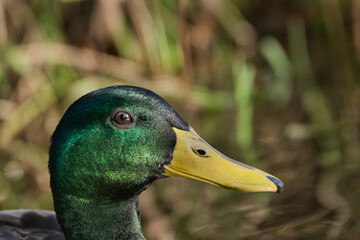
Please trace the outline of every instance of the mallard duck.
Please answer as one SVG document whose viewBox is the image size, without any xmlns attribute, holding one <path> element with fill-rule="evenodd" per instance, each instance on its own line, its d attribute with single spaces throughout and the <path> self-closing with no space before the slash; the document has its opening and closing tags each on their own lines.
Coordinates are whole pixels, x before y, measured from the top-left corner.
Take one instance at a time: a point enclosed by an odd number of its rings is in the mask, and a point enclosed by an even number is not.
<svg viewBox="0 0 360 240">
<path fill-rule="evenodd" d="M 278 178 L 255 168 L 229 158 L 220 153 L 203 140 L 175 110 L 164 99 L 147 89 L 131 86 L 113 86 L 94 91 L 85 95 L 73 103 L 65 113 L 52 136 L 49 157 L 50 183 L 54 201 L 55 212 L 47 211 L 18 210 L 4 211 L 0 214 L 0 239 L 65 239 L 145 239 L 141 231 L 138 195 L 157 179 L 172 176 L 186 177 L 221 187 L 247 192 L 282 192 L 283 184 Z"/>
</svg>

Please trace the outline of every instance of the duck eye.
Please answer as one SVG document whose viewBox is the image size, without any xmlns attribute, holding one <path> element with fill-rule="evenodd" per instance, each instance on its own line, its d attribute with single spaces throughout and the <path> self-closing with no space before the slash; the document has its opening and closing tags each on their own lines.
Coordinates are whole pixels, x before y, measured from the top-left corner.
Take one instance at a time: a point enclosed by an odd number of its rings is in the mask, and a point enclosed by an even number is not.
<svg viewBox="0 0 360 240">
<path fill-rule="evenodd" d="M 124 111 L 119 111 L 114 114 L 113 119 L 117 124 L 123 126 L 128 124 L 132 122 L 132 119 L 129 113 Z"/>
</svg>

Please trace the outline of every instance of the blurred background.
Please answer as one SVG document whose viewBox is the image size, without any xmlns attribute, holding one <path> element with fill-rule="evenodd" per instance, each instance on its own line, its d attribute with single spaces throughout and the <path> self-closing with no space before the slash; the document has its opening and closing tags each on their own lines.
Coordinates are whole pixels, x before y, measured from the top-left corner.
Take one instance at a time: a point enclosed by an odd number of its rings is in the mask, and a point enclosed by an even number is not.
<svg viewBox="0 0 360 240">
<path fill-rule="evenodd" d="M 224 154 L 262 169 L 280 178 L 286 184 L 283 194 L 257 193 L 246 194 L 218 188 L 188 179 L 168 178 L 156 182 L 140 196 L 144 235 L 153 240 L 199 239 L 360 239 L 360 146 L 359 142 L 360 36 L 360 0 L 315 0 L 311 1 L 289 0 L 160 0 L 156 1 L 134 0 L 76 1 L 0 0 L 0 209 L 30 208 L 53 209 L 47 166 L 49 139 L 63 113 L 72 102 L 89 91 L 103 87 L 118 84 L 135 85 L 151 89 L 169 101 L 203 138 Z"/>
</svg>

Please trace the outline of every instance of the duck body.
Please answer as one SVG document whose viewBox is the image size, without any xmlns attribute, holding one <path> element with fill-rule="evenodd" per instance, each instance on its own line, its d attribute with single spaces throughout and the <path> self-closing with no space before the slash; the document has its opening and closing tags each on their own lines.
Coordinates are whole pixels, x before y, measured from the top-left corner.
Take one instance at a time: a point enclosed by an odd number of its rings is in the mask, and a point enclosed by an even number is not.
<svg viewBox="0 0 360 240">
<path fill-rule="evenodd" d="M 82 97 L 70 106 L 59 123 L 53 135 L 49 155 L 50 182 L 57 219 L 66 239 L 145 239 L 141 230 L 138 195 L 157 179 L 169 176 L 180 176 L 194 179 L 222 187 L 243 191 L 263 191 L 278 192 L 282 190 L 283 186 L 280 180 L 260 170 L 225 157 L 206 143 L 166 101 L 154 93 L 146 89 L 130 86 L 115 86 L 97 90 Z M 55 215 L 48 212 L 42 212 L 45 217 L 54 220 Z M 58 225 L 54 224 L 52 230 L 54 234 L 58 234 Z"/>
<path fill-rule="evenodd" d="M 35 240 L 39 239 L 46 240 L 65 240 L 65 237 L 57 220 L 56 215 L 54 211 L 40 210 L 9 210 L 5 211 L 0 211 L 0 240 L 30 239 Z"/>
</svg>

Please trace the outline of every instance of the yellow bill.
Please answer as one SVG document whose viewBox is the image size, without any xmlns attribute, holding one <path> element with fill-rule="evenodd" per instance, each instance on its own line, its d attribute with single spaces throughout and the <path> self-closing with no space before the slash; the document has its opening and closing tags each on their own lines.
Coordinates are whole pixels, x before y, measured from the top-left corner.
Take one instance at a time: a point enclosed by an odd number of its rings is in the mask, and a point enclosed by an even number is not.
<svg viewBox="0 0 360 240">
<path fill-rule="evenodd" d="M 165 175 L 170 176 L 178 176 L 193 179 L 211 184 L 217 186 L 245 192 L 282 192 L 284 188 L 283 183 L 277 178 L 265 172 L 240 162 L 231 159 L 225 156 L 213 148 L 200 137 L 194 130 L 186 131 L 173 127 L 177 139 L 172 159 L 169 165 L 164 165 Z"/>
</svg>

